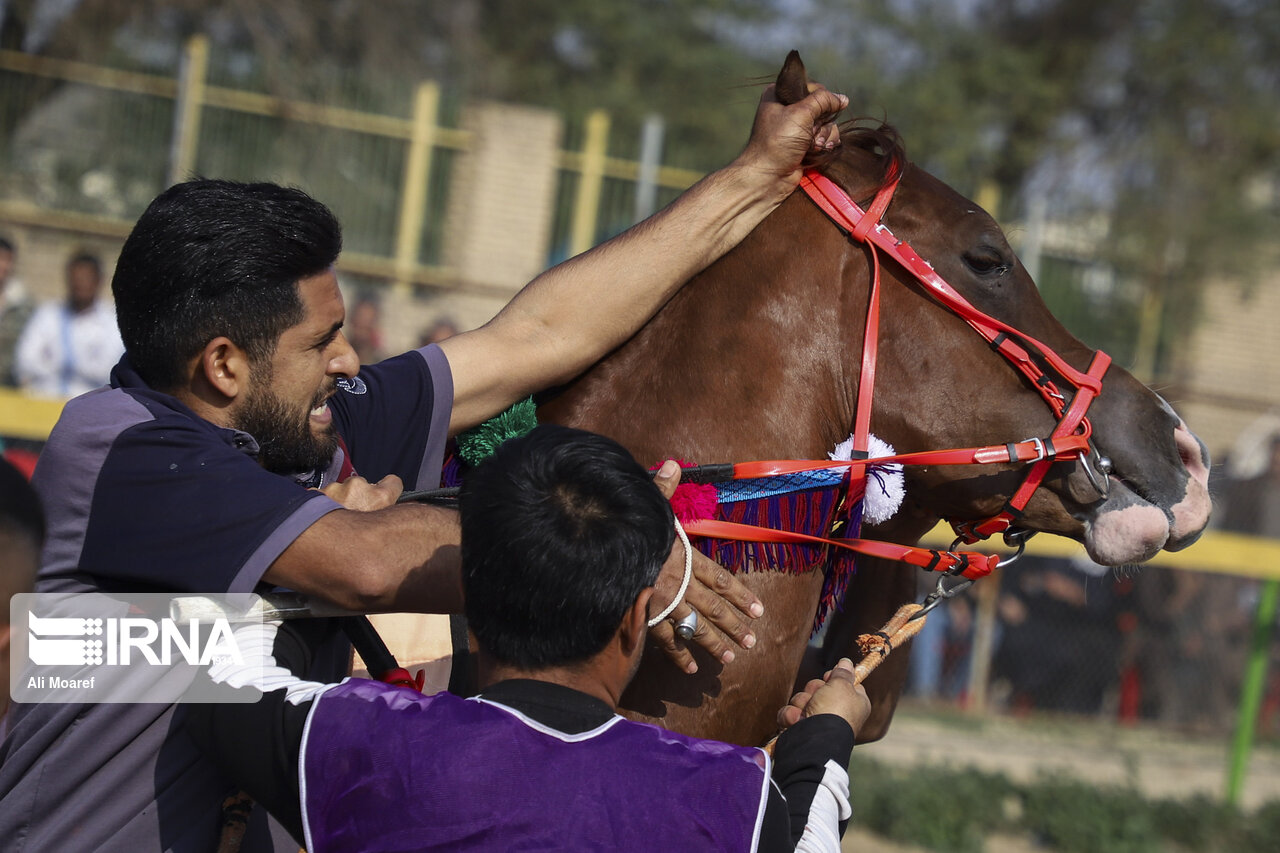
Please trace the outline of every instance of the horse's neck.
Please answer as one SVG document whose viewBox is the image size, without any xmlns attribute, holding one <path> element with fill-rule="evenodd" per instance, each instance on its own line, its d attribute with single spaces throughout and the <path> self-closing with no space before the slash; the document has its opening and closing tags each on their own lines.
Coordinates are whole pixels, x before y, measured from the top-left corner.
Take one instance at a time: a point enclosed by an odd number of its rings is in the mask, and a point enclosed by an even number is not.
<svg viewBox="0 0 1280 853">
<path fill-rule="evenodd" d="M 693 461 L 717 461 L 824 453 L 847 432 L 851 421 L 850 369 L 856 371 L 857 355 L 851 349 L 848 326 L 853 323 L 860 338 L 860 320 L 847 316 L 849 294 L 842 294 L 839 260 L 796 250 L 803 228 L 796 224 L 794 211 L 781 211 L 736 249 L 686 285 L 657 316 L 633 338 L 569 386 L 543 410 L 546 418 L 602 432 L 619 440 L 646 464 L 666 455 L 684 455 Z"/>
</svg>

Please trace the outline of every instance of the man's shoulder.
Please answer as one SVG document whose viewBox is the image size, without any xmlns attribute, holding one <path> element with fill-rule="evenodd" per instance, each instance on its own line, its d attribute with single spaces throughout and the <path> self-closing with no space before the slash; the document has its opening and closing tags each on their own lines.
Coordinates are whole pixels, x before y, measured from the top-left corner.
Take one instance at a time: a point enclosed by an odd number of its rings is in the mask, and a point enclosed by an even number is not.
<svg viewBox="0 0 1280 853">
<path fill-rule="evenodd" d="M 83 470 L 98 470 L 108 457 L 126 448 L 136 451 L 152 447 L 164 447 L 170 451 L 195 448 L 223 449 L 235 453 L 219 435 L 219 428 L 187 411 L 170 398 L 142 389 L 103 387 L 76 397 L 66 403 L 50 434 L 41 458 L 44 464 L 70 461 Z"/>
<path fill-rule="evenodd" d="M 96 323 L 103 324 L 110 323 L 114 329 L 116 321 L 116 314 L 114 304 L 104 299 L 96 299 L 89 312 L 86 312 L 86 316 L 92 318 Z"/>
<path fill-rule="evenodd" d="M 188 430 L 212 434 L 217 428 L 186 410 L 173 399 L 146 389 L 103 387 L 75 397 L 67 402 L 51 434 L 89 432 L 101 435 L 109 433 L 117 434 L 131 428 Z"/>
<path fill-rule="evenodd" d="M 620 731 L 633 732 L 635 737 L 652 739 L 664 748 L 679 752 L 690 752 L 710 757 L 732 756 L 738 759 L 745 759 L 759 766 L 763 766 L 762 760 L 766 753 L 758 747 L 741 746 L 722 741 L 688 735 L 667 729 L 652 723 L 622 718 L 615 727 Z"/>
</svg>

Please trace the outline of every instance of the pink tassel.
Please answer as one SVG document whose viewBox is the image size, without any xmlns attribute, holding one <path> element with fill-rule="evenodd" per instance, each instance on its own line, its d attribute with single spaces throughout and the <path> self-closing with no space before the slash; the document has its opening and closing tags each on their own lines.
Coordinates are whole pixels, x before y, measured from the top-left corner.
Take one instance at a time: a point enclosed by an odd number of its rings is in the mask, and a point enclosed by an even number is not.
<svg viewBox="0 0 1280 853">
<path fill-rule="evenodd" d="M 717 510 L 718 500 L 717 491 L 712 484 L 679 483 L 670 501 L 676 519 L 682 523 L 713 518 Z M 694 464 L 681 459 L 674 459 L 683 468 L 694 467 Z"/>
<path fill-rule="evenodd" d="M 677 487 L 671 499 L 672 510 L 681 523 L 712 518 L 717 508 L 717 492 L 713 485 L 707 484 L 681 483 Z"/>
</svg>

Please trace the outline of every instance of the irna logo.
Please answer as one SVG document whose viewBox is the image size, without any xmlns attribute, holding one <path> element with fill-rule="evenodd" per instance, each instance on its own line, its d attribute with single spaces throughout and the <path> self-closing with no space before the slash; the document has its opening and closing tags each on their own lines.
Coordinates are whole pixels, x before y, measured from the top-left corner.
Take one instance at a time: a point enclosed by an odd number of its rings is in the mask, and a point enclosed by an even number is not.
<svg viewBox="0 0 1280 853">
<path fill-rule="evenodd" d="M 126 666 L 143 663 L 159 666 L 169 666 L 179 659 L 189 664 L 205 666 L 217 661 L 230 660 L 238 664 L 245 662 L 227 619 L 219 618 L 203 626 L 197 619 L 181 626 L 167 616 L 159 620 L 142 617 L 105 618 L 89 617 L 40 617 L 28 611 L 28 657 L 31 663 L 41 666 Z"/>
<path fill-rule="evenodd" d="M 14 701 L 26 703 L 243 703 L 256 701 L 262 692 L 251 686 L 260 682 L 265 657 L 253 653 L 250 643 L 262 633 L 262 598 L 252 594 L 188 595 L 89 592 L 83 593 L 21 593 L 10 598 L 10 614 L 12 643 L 9 694 Z M 233 687 L 211 677 L 211 671 L 227 668 L 243 676 L 244 687 Z"/>
</svg>

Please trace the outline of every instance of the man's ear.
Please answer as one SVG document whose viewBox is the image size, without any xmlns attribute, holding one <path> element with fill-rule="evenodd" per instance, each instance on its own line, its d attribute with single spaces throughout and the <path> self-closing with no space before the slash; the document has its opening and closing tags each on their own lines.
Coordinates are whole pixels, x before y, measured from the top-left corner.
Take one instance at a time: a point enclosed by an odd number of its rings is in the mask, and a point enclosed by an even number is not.
<svg viewBox="0 0 1280 853">
<path fill-rule="evenodd" d="M 202 379 L 214 390 L 231 402 L 247 392 L 250 375 L 248 357 L 246 352 L 225 336 L 219 336 L 209 341 L 201 352 L 197 366 L 197 379 Z"/>
<path fill-rule="evenodd" d="M 648 632 L 649 604 L 655 591 L 655 587 L 645 587 L 638 595 L 635 601 L 624 617 L 620 630 L 619 639 L 623 653 L 629 657 L 639 648 L 643 647 Z"/>
</svg>

